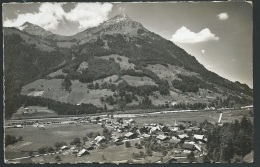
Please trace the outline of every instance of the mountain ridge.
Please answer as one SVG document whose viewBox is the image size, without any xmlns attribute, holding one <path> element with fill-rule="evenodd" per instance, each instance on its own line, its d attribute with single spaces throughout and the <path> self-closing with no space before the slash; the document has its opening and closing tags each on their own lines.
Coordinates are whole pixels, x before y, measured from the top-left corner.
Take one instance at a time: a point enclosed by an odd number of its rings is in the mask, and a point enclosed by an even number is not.
<svg viewBox="0 0 260 167">
<path fill-rule="evenodd" d="M 45 32 L 43 28 L 35 27 L 29 23 L 25 23 L 24 26 L 32 26 L 25 31 L 18 30 L 14 32 L 11 28 L 4 28 L 5 55 L 6 59 L 4 63 L 8 67 L 5 71 L 8 78 L 8 83 L 5 82 L 7 94 L 10 98 L 10 105 L 13 100 L 11 97 L 15 94 L 20 93 L 22 88 L 30 81 L 41 79 L 46 79 L 42 84 L 43 87 L 28 85 L 26 90 L 23 89 L 23 94 L 28 95 L 32 93 L 32 90 L 28 92 L 29 88 L 36 90 L 44 90 L 43 97 L 74 104 L 88 102 L 92 103 L 99 107 L 105 105 L 110 109 L 120 108 L 120 103 L 126 103 L 126 106 L 134 105 L 140 107 L 146 104 L 148 106 L 168 106 L 172 103 L 181 104 L 188 104 L 205 103 L 206 105 L 221 106 L 234 105 L 236 103 L 249 103 L 252 99 L 252 90 L 246 85 L 236 82 L 232 82 L 208 70 L 187 52 L 170 41 L 165 39 L 159 35 L 148 30 L 139 23 L 134 21 L 126 15 L 118 15 L 102 23 L 95 27 L 87 29 L 77 34 L 67 37 L 55 35 L 48 35 L 48 31 Z M 72 82 L 70 91 L 57 89 L 61 86 L 61 79 L 65 79 Z M 110 94 L 110 101 L 101 102 L 99 98 L 105 98 L 106 93 Z M 91 99 L 87 92 L 97 99 L 90 101 L 84 100 L 86 96 Z M 41 48 L 47 44 L 54 49 L 46 51 Z M 52 83 L 55 89 L 50 91 L 47 85 Z M 8 84 L 18 88 L 16 92 L 12 91 Z M 16 85 L 10 83 L 11 79 L 20 83 Z M 17 78 L 17 73 L 25 77 L 23 78 Z M 10 107 L 8 112 L 14 112 L 14 108 Z M 35 68 L 34 74 L 28 69 Z M 13 40 L 17 41 L 14 45 L 10 45 Z M 105 93 L 103 89 L 110 90 Z M 139 86 L 135 86 L 135 82 L 139 84 Z M 78 101 L 72 99 L 77 97 Z M 61 96 L 57 100 L 56 96 Z M 25 34 L 31 34 L 31 37 Z M 24 72 L 18 69 L 24 69 Z M 82 91 L 86 92 L 80 95 Z M 209 99 L 212 96 L 214 100 Z M 85 90 L 81 89 L 86 86 Z M 116 76 L 114 80 L 112 76 Z M 91 84 L 95 84 L 93 88 Z M 230 102 L 226 102 L 228 98 Z M 111 93 L 116 95 L 111 96 Z"/>
</svg>

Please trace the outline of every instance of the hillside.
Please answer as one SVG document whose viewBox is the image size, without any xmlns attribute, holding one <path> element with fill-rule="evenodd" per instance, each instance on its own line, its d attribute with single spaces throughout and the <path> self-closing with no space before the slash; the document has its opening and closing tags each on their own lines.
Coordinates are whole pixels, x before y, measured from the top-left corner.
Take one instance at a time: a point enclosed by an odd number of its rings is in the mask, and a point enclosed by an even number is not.
<svg viewBox="0 0 260 167">
<path fill-rule="evenodd" d="M 236 82 L 232 82 L 217 75 L 216 73 L 209 71 L 193 57 L 173 43 L 150 31 L 143 27 L 142 24 L 134 21 L 126 15 L 119 15 L 104 22 L 98 26 L 86 30 L 70 37 L 63 37 L 44 30 L 45 29 L 26 22 L 21 28 L 4 28 L 4 51 L 6 106 L 6 114 L 9 116 L 28 100 L 33 100 L 33 105 L 43 105 L 38 101 L 45 100 L 44 105 L 53 109 L 49 102 L 53 104 L 59 101 L 58 105 L 63 105 L 62 103 L 68 103 L 76 108 L 81 104 L 92 104 L 98 108 L 92 110 L 122 110 L 140 108 L 166 108 L 170 107 L 179 108 L 194 108 L 203 109 L 207 106 L 222 107 L 234 107 L 252 104 L 252 90 L 247 85 Z M 19 93 L 26 96 L 19 97 Z M 55 101 L 49 101 L 45 99 L 50 99 Z M 37 98 L 34 102 L 33 97 Z"/>
</svg>

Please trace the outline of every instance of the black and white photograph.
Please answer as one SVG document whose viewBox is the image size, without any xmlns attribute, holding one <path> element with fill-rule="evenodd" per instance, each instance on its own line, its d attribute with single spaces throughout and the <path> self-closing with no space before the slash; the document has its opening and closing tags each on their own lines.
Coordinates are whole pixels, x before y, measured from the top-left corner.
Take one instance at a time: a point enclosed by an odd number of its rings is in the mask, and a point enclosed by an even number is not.
<svg viewBox="0 0 260 167">
<path fill-rule="evenodd" d="M 46 2 L 30 3 L 25 1 L 24 3 L 2 3 L 3 59 L 3 93 L 4 164 L 76 164 L 80 163 L 121 164 L 159 164 L 182 163 L 254 163 L 253 59 L 253 5 L 252 1 L 242 2 L 100 2 Z"/>
</svg>

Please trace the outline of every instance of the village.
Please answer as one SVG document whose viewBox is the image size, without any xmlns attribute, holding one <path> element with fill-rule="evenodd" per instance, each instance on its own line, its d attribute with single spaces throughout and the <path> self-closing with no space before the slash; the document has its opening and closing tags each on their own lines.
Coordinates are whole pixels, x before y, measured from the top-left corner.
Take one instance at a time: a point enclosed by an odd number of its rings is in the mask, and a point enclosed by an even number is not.
<svg viewBox="0 0 260 167">
<path fill-rule="evenodd" d="M 70 143 L 60 141 L 55 143 L 54 148 L 52 146 L 39 148 L 38 151 L 31 152 L 29 157 L 34 157 L 55 156 L 55 160 L 58 162 L 66 162 L 61 156 L 73 156 L 75 161 L 77 162 L 77 158 L 83 158 L 84 161 L 95 162 L 90 160 L 87 160 L 89 156 L 99 150 L 106 152 L 106 149 L 118 147 L 121 148 L 134 148 L 134 152 L 128 151 L 130 158 L 115 161 L 103 155 L 99 161 L 115 163 L 167 163 L 190 162 L 195 162 L 195 159 L 202 159 L 203 156 L 207 154 L 206 144 L 207 142 L 207 133 L 209 126 L 207 121 L 202 122 L 190 121 L 181 121 L 171 120 L 172 124 L 156 123 L 139 123 L 135 118 L 121 117 L 115 117 L 112 115 L 102 115 L 100 116 L 72 117 L 68 120 L 62 121 L 57 120 L 49 121 L 25 121 L 21 124 L 13 124 L 5 127 L 8 128 L 17 128 L 22 130 L 31 127 L 38 129 L 39 133 L 50 130 L 50 127 L 56 125 L 68 125 L 76 128 L 81 125 L 96 125 L 101 127 L 101 131 L 98 132 L 92 131 L 88 133 L 82 138 L 76 136 Z M 221 122 L 222 112 L 221 112 L 216 126 L 222 126 Z M 142 115 L 142 118 L 147 118 L 147 115 Z M 208 162 L 213 162 L 209 158 Z M 120 155 L 120 148 L 118 152 Z"/>
</svg>

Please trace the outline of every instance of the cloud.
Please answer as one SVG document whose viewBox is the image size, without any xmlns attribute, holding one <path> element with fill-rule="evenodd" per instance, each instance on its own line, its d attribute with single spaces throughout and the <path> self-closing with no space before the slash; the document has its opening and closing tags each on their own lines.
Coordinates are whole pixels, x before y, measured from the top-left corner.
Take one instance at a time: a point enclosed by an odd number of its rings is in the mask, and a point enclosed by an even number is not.
<svg viewBox="0 0 260 167">
<path fill-rule="evenodd" d="M 121 11 L 125 11 L 126 9 L 122 7 L 118 7 L 120 8 L 117 10 Z"/>
<path fill-rule="evenodd" d="M 221 13 L 217 15 L 218 19 L 223 20 L 227 20 L 229 17 L 230 16 L 226 13 Z"/>
<path fill-rule="evenodd" d="M 65 13 L 62 7 L 62 3 L 43 3 L 39 8 L 39 12 L 35 13 L 18 14 L 16 19 L 8 19 L 4 21 L 3 25 L 6 27 L 16 27 L 20 26 L 24 23 L 28 21 L 29 22 L 40 26 L 48 30 L 52 29 L 56 29 L 59 23 L 63 18 Z"/>
<path fill-rule="evenodd" d="M 206 28 L 197 33 L 193 32 L 185 27 L 183 25 L 181 28 L 176 31 L 174 35 L 172 35 L 172 37 L 171 41 L 181 43 L 196 43 L 208 41 L 215 41 L 219 40 L 219 36 L 218 38 L 215 34 L 212 34 L 208 28 Z"/>
<path fill-rule="evenodd" d="M 204 56 L 205 51 L 206 50 L 201 50 L 201 51 Z"/>
<path fill-rule="evenodd" d="M 234 62 L 237 60 L 235 59 L 230 60 L 233 62 Z"/>
<path fill-rule="evenodd" d="M 66 14 L 66 19 L 70 21 L 74 21 L 79 23 L 79 28 L 87 28 L 96 26 L 102 22 L 108 19 L 107 16 L 108 14 L 111 10 L 113 6 L 111 3 L 103 3 L 105 4 L 97 3 L 78 3 L 75 7 L 75 8 L 70 11 L 70 12 Z"/>
<path fill-rule="evenodd" d="M 66 19 L 70 21 L 76 22 L 79 24 L 79 28 L 87 28 L 96 26 L 107 19 L 107 15 L 111 10 L 113 5 L 109 3 L 79 3 L 70 11 L 66 13 L 62 7 L 63 3 L 42 3 L 40 7 L 39 8 L 39 12 L 34 13 L 18 14 L 16 19 L 8 19 L 3 22 L 4 27 L 16 27 L 20 26 L 26 22 L 29 22 L 37 25 L 47 30 L 53 30 L 57 29 L 58 25 Z"/>
</svg>

